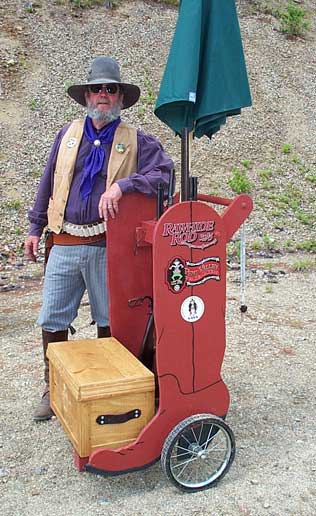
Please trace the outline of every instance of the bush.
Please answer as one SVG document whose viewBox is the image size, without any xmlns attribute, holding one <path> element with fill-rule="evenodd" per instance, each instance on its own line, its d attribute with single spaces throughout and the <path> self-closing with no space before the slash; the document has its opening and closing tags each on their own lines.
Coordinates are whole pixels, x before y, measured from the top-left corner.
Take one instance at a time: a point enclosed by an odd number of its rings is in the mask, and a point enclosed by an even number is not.
<svg viewBox="0 0 316 516">
<path fill-rule="evenodd" d="M 306 11 L 302 8 L 296 5 L 292 2 L 290 2 L 287 7 L 286 11 L 280 13 L 281 23 L 281 31 L 291 36 L 302 36 L 307 29 L 309 28 L 309 24 L 307 20 L 305 20 L 306 15 Z"/>
<path fill-rule="evenodd" d="M 238 167 L 233 167 L 231 176 L 228 180 L 228 183 L 231 188 L 235 193 L 239 194 L 244 193 L 248 193 L 250 192 L 252 188 L 252 184 L 248 177 L 247 176 L 245 171 L 241 171 Z"/>
</svg>

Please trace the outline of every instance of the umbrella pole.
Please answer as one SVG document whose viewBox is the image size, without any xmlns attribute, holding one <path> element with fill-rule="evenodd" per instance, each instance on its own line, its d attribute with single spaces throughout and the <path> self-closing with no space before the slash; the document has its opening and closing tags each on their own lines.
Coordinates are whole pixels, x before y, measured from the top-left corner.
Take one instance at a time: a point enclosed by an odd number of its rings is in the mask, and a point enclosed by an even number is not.
<svg viewBox="0 0 316 516">
<path fill-rule="evenodd" d="M 181 132 L 181 194 L 180 201 L 183 202 L 188 200 L 189 196 L 189 131 L 187 127 L 184 127 Z"/>
</svg>

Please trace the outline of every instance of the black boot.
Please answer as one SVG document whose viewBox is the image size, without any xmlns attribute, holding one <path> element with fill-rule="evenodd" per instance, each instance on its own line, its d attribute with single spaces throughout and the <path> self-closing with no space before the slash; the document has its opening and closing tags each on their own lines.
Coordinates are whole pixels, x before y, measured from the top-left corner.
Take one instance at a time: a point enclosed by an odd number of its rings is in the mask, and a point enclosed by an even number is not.
<svg viewBox="0 0 316 516">
<path fill-rule="evenodd" d="M 68 341 L 68 330 L 64 330 L 55 332 L 48 332 L 42 329 L 42 337 L 44 360 L 44 378 L 46 385 L 42 398 L 33 415 L 33 419 L 36 421 L 42 421 L 50 419 L 54 414 L 50 406 L 49 383 L 49 361 L 46 355 L 48 346 L 49 343 L 54 342 Z"/>
<path fill-rule="evenodd" d="M 102 326 L 97 326 L 97 337 L 100 338 L 106 338 L 111 337 L 111 333 L 110 328 L 109 326 L 101 327 Z"/>
</svg>

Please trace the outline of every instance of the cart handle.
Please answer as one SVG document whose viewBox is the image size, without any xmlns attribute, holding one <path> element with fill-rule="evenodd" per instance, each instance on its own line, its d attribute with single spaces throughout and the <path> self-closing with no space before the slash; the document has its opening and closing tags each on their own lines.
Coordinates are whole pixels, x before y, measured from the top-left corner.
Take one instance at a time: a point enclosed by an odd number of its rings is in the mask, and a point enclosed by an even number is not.
<svg viewBox="0 0 316 516">
<path fill-rule="evenodd" d="M 220 205 L 225 206 L 230 206 L 232 203 L 234 199 L 230 199 L 217 196 L 215 196 L 204 194 L 198 194 L 197 199 L 201 201 L 205 201 L 211 203 Z"/>
<path fill-rule="evenodd" d="M 197 200 L 224 206 L 229 206 L 233 203 L 234 199 L 230 199 L 212 195 L 204 194 L 199 193 L 197 196 Z M 180 198 L 180 196 L 179 192 L 177 192 L 174 197 L 174 204 L 179 202 Z"/>
</svg>

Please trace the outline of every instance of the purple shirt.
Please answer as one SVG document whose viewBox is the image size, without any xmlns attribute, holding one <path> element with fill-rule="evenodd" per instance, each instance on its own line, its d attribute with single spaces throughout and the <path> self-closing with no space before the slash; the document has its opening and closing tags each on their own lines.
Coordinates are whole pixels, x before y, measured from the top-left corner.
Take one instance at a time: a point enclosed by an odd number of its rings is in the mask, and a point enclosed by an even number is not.
<svg viewBox="0 0 316 516">
<path fill-rule="evenodd" d="M 173 167 L 173 162 L 166 154 L 158 140 L 152 136 L 137 131 L 138 150 L 137 155 L 137 170 L 128 177 L 117 181 L 123 194 L 129 192 L 139 192 L 151 196 L 155 196 L 157 192 L 157 186 L 161 182 L 168 186 L 171 171 Z M 111 150 L 111 144 L 104 144 L 105 158 L 101 172 L 97 176 L 91 195 L 85 200 L 81 200 L 80 186 L 85 159 L 90 150 L 91 145 L 83 135 L 79 148 L 64 217 L 67 221 L 76 224 L 85 224 L 100 221 L 98 210 L 99 199 L 105 190 L 108 163 Z M 28 215 L 30 226 L 29 234 L 35 236 L 41 236 L 44 228 L 47 224 L 47 213 L 48 203 L 53 191 L 53 179 L 59 146 L 62 138 L 70 124 L 66 124 L 58 133 L 51 150 L 39 187 L 36 199 L 33 208 L 29 210 Z"/>
</svg>

